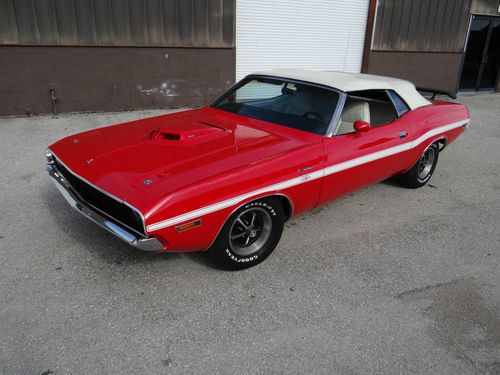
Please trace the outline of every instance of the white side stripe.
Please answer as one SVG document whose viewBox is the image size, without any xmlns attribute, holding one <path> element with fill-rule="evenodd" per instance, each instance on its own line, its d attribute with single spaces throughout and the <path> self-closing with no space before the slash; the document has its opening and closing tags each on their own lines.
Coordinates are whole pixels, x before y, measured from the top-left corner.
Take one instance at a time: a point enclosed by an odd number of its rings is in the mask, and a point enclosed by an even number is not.
<svg viewBox="0 0 500 375">
<path fill-rule="evenodd" d="M 257 195 L 271 191 L 275 191 L 288 188 L 323 177 L 323 169 L 322 169 L 315 172 L 288 180 L 253 191 L 230 199 L 195 210 L 158 223 L 152 224 L 147 227 L 148 232 L 164 228 L 170 226 L 192 219 L 238 204 L 239 202 L 251 197 Z"/>
<path fill-rule="evenodd" d="M 373 161 L 405 151 L 406 151 L 412 148 L 411 141 L 406 143 L 383 150 L 369 154 L 356 158 L 325 168 L 325 175 L 329 175 L 351 168 Z"/>
<path fill-rule="evenodd" d="M 426 140 L 441 133 L 466 125 L 470 119 L 466 119 L 434 129 L 426 133 L 414 141 L 407 142 L 397 146 L 392 147 L 344 162 L 304 175 L 275 184 L 232 198 L 162 221 L 148 226 L 146 231 L 150 232 L 178 224 L 220 210 L 231 207 L 247 199 L 264 193 L 277 191 L 298 185 L 329 175 L 383 158 L 389 156 L 409 150 L 417 146 Z"/>
<path fill-rule="evenodd" d="M 412 147 L 416 147 L 417 146 L 426 140 L 441 133 L 466 125 L 470 122 L 470 118 L 463 120 L 446 125 L 429 131 L 421 136 L 417 139 L 413 141 L 412 146 Z"/>
</svg>

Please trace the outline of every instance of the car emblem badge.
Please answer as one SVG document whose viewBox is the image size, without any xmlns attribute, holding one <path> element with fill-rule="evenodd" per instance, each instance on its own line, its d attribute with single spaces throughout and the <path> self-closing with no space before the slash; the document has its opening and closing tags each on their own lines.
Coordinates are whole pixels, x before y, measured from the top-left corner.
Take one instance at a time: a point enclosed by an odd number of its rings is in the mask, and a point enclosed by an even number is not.
<svg viewBox="0 0 500 375">
<path fill-rule="evenodd" d="M 149 185 L 153 182 L 149 179 L 147 179 L 143 181 L 143 184 L 145 185 Z"/>
<path fill-rule="evenodd" d="M 87 165 L 88 164 L 91 164 L 93 161 L 93 159 L 90 159 L 86 160 Z"/>
<path fill-rule="evenodd" d="M 75 143 L 75 144 L 79 142 L 79 140 L 80 139 L 77 138 L 73 139 L 73 143 Z"/>
</svg>

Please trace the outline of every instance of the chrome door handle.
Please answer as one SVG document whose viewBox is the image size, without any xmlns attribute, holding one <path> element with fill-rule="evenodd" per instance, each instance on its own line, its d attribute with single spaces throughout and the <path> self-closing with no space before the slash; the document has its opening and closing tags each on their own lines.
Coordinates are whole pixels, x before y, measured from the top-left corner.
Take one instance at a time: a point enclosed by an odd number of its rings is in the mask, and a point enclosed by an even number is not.
<svg viewBox="0 0 500 375">
<path fill-rule="evenodd" d="M 303 167 L 299 168 L 298 172 L 305 172 L 310 170 L 313 169 L 313 166 L 305 166 L 307 167 Z"/>
<path fill-rule="evenodd" d="M 407 132 L 405 131 L 400 131 L 399 133 L 399 137 L 400 139 L 404 139 L 407 135 Z"/>
</svg>

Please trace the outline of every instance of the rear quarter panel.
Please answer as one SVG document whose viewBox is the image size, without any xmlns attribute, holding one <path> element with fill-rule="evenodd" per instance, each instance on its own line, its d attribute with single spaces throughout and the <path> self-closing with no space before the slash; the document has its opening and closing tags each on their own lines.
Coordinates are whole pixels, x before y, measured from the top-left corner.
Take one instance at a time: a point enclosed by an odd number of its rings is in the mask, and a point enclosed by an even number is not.
<svg viewBox="0 0 500 375">
<path fill-rule="evenodd" d="M 465 105 L 439 100 L 435 100 L 432 105 L 425 106 L 409 112 L 405 116 L 405 120 L 408 122 L 413 142 L 413 147 L 410 155 L 408 169 L 412 167 L 426 148 L 431 144 L 442 139 L 445 141 L 445 145 L 448 145 L 457 139 L 459 135 L 463 133 L 470 120 L 470 115 Z"/>
</svg>

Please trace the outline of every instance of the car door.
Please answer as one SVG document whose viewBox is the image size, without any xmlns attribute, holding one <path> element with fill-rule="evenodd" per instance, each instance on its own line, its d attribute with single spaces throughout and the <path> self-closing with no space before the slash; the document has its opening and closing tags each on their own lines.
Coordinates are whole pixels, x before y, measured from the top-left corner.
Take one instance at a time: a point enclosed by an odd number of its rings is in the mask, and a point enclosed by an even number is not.
<svg viewBox="0 0 500 375">
<path fill-rule="evenodd" d="M 369 103 L 370 111 L 370 116 L 374 121 L 370 130 L 363 132 L 353 132 L 345 134 L 340 134 L 324 138 L 324 151 L 325 169 L 322 189 L 319 200 L 320 204 L 360 188 L 366 185 L 380 181 L 390 177 L 407 169 L 407 165 L 411 143 L 411 136 L 409 126 L 404 117 L 404 113 L 397 112 L 389 96 L 387 96 L 387 102 L 371 100 L 363 101 Z M 392 118 L 387 110 L 389 104 L 395 112 Z M 383 108 L 387 111 L 382 115 L 375 112 Z M 349 119 L 354 122 L 356 117 Z M 356 118 L 360 120 L 367 120 L 362 118 Z M 363 99 L 357 98 L 358 101 Z"/>
</svg>

